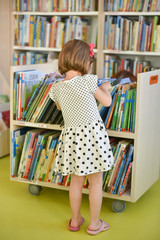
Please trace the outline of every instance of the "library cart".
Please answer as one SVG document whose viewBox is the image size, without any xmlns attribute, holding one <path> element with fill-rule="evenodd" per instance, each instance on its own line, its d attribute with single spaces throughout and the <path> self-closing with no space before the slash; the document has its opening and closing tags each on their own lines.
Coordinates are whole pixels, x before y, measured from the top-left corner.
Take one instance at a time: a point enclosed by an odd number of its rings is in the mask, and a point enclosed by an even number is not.
<svg viewBox="0 0 160 240">
<path fill-rule="evenodd" d="M 127 132 L 122 132 L 118 131 L 108 130 L 108 136 L 113 137 L 128 139 L 132 139 L 134 142 L 134 147 L 133 162 L 131 182 L 131 189 L 126 192 L 121 196 L 117 196 L 116 194 L 110 194 L 103 191 L 103 197 L 107 198 L 111 198 L 115 200 L 112 207 L 115 212 L 122 212 L 125 208 L 125 201 L 131 202 L 135 202 L 158 180 L 159 176 L 160 146 L 159 148 L 160 136 L 160 112 L 158 109 L 160 102 L 160 70 L 155 70 L 155 71 L 138 74 L 137 89 L 136 114 L 135 133 Z M 11 132 L 17 129 L 25 126 L 26 127 L 53 129 L 61 130 L 61 125 L 55 125 L 39 123 L 35 123 L 13 120 L 13 111 L 12 107 L 13 103 L 13 73 L 16 71 L 31 69 L 40 70 L 46 73 L 52 72 L 53 68 L 53 64 L 42 64 L 38 65 L 19 66 L 11 67 L 11 91 L 10 95 L 11 103 L 11 127 L 10 125 Z M 29 184 L 29 192 L 35 195 L 39 194 L 43 186 L 53 188 L 64 190 L 68 190 L 68 187 L 60 186 L 54 183 L 44 182 L 37 182 L 21 179 L 17 177 L 11 177 L 12 181 L 24 182 Z M 83 193 L 88 194 L 88 189 L 83 189 Z M 11 147 L 11 155 L 12 153 L 12 145 Z M 12 142 L 12 139 L 9 141 Z"/>
</svg>

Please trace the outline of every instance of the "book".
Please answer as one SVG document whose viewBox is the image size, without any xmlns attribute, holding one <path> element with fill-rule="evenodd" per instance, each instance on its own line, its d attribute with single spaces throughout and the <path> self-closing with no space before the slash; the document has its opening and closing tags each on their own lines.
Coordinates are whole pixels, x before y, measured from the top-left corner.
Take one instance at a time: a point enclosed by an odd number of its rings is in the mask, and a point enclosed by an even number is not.
<svg viewBox="0 0 160 240">
<path fill-rule="evenodd" d="M 125 99 L 123 113 L 122 122 L 121 126 L 122 124 L 122 131 L 125 131 L 127 126 L 127 116 L 129 119 L 129 113 L 128 115 L 129 109 L 129 103 L 131 92 L 131 90 L 127 90 L 126 92 L 126 96 Z"/>
<path fill-rule="evenodd" d="M 115 158 L 115 165 L 111 176 L 109 182 L 108 186 L 108 190 L 111 194 L 113 189 L 113 188 L 116 178 L 116 177 L 118 173 L 119 168 L 123 157 L 127 148 L 127 147 L 130 143 L 130 141 L 127 141 L 123 140 L 119 142 L 118 145 Z"/>
<path fill-rule="evenodd" d="M 30 128 L 23 128 L 19 129 L 12 131 L 12 147 L 11 164 L 11 176 L 14 177 L 18 175 L 18 169 L 19 165 L 22 152 L 22 150 L 23 146 L 26 133 L 29 129 Z"/>
<path fill-rule="evenodd" d="M 122 171 L 122 175 L 121 177 L 119 186 L 117 191 L 117 195 L 120 195 L 120 193 L 124 187 L 122 187 L 124 179 L 125 179 L 125 176 L 127 172 L 127 170 L 129 166 L 130 165 L 131 165 L 133 153 L 134 147 L 132 143 L 129 148 L 129 150 L 127 156 L 126 161 L 123 172 Z"/>
<path fill-rule="evenodd" d="M 111 117 L 116 103 L 117 94 L 115 93 L 114 93 L 112 102 L 109 108 L 106 119 L 105 118 L 104 124 L 106 127 L 107 128 L 108 128 L 111 121 Z"/>
<path fill-rule="evenodd" d="M 121 90 L 118 90 L 117 95 L 115 107 L 112 121 L 111 126 L 111 130 L 115 130 L 116 123 L 117 119 L 118 111 L 120 102 L 121 94 Z"/>
<path fill-rule="evenodd" d="M 129 180 L 130 182 L 131 180 L 131 173 L 133 162 L 131 162 L 128 167 L 124 180 L 123 184 L 122 185 L 121 192 L 120 190 L 119 196 L 123 196 L 122 195 L 128 188 L 127 187 L 128 182 L 130 184 Z M 128 186 L 129 188 L 130 186 L 131 185 Z"/>
</svg>

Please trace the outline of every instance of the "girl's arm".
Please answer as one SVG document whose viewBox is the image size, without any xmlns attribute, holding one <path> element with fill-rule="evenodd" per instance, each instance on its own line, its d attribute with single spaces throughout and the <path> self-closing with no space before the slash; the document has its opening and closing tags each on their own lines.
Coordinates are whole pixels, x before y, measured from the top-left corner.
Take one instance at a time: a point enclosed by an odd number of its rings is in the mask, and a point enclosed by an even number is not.
<svg viewBox="0 0 160 240">
<path fill-rule="evenodd" d="M 94 97 L 101 103 L 105 106 L 107 107 L 111 105 L 112 101 L 112 98 L 110 94 L 109 89 L 111 89 L 111 87 L 110 83 L 107 82 L 103 84 L 99 87 L 97 85 L 96 93 L 95 91 Z"/>
</svg>

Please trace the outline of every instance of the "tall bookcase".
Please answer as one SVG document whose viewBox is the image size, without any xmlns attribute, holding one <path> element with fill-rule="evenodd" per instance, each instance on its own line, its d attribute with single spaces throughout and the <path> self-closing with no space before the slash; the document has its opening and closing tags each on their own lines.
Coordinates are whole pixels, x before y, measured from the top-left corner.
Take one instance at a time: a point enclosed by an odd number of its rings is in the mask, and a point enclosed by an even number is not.
<svg viewBox="0 0 160 240">
<path fill-rule="evenodd" d="M 149 52 L 139 51 L 128 51 L 110 50 L 104 48 L 104 38 L 105 18 L 108 16 L 120 16 L 126 18 L 136 19 L 140 16 L 143 16 L 148 19 L 153 19 L 154 16 L 160 16 L 160 12 L 143 12 L 134 11 L 130 12 L 122 11 L 116 12 L 108 11 L 104 11 L 104 2 L 107 2 L 107 0 L 96 0 L 97 7 L 94 11 L 66 12 L 68 11 L 62 12 L 43 12 L 33 11 L 35 12 L 29 11 L 12 11 L 12 18 L 13 20 L 16 15 L 21 16 L 28 16 L 28 15 L 49 17 L 56 16 L 64 17 L 75 16 L 80 16 L 92 18 L 96 18 L 98 27 L 97 30 L 97 47 L 95 50 L 97 62 L 96 60 L 96 74 L 100 77 L 104 76 L 103 75 L 104 58 L 106 54 L 112 56 L 118 56 L 121 58 L 128 58 L 134 60 L 137 56 L 143 60 L 150 61 L 153 67 L 158 67 L 157 64 L 160 56 L 160 52 L 148 51 Z M 58 55 L 60 51 L 60 48 L 33 47 L 23 46 L 14 46 L 14 25 L 12 20 L 12 52 L 23 52 L 30 51 L 35 52 L 37 51 L 42 53 L 46 52 L 47 53 L 55 53 Z"/>
<path fill-rule="evenodd" d="M 120 197 L 116 195 L 103 192 L 103 197 L 115 199 L 125 201 L 134 202 L 138 200 L 152 185 L 159 177 L 159 166 L 160 150 L 159 145 L 160 137 L 160 112 L 157 111 L 160 101 L 159 93 L 160 91 L 160 70 L 138 74 L 137 90 L 136 111 L 136 116 L 135 133 L 114 131 L 112 130 L 108 130 L 108 136 L 113 137 L 128 139 L 132 139 L 134 142 L 133 166 L 132 170 L 131 189 Z M 33 65 L 28 66 L 19 66 L 11 67 L 11 132 L 22 127 L 28 127 L 50 129 L 55 129 L 60 130 L 62 129 L 60 125 L 55 125 L 39 123 L 33 123 L 21 121 L 13 120 L 13 112 L 12 108 L 13 98 L 13 72 L 23 70 L 33 69 Z M 60 186 L 54 183 L 45 182 L 29 181 L 24 179 L 20 179 L 16 177 L 11 177 L 11 180 L 21 182 L 23 182 L 34 185 L 38 188 L 38 186 L 42 186 L 60 189 L 64 190 L 68 190 L 70 188 L 66 187 Z M 39 70 L 46 72 L 51 72 L 53 68 L 53 64 L 41 64 L 37 65 L 34 65 L 34 69 Z M 83 189 L 83 193 L 88 193 L 88 189 Z M 158 78 L 158 82 L 154 82 L 154 77 Z M 11 155 L 12 153 L 12 138 L 11 140 Z"/>
</svg>

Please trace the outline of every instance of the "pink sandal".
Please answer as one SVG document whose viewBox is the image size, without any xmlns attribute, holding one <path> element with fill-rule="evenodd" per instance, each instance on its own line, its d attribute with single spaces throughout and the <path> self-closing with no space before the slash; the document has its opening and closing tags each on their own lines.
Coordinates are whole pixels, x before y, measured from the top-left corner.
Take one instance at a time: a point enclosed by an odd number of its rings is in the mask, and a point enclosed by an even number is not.
<svg viewBox="0 0 160 240">
<path fill-rule="evenodd" d="M 70 231 L 76 231 L 74 232 L 79 231 L 80 227 L 83 223 L 84 222 L 84 218 L 82 216 L 82 219 L 80 225 L 76 227 L 72 227 L 71 224 L 71 220 L 73 219 L 70 219 L 68 228 L 69 228 Z"/>
<path fill-rule="evenodd" d="M 101 223 L 101 227 L 99 229 L 95 230 L 91 230 L 87 229 L 87 232 L 92 235 L 95 235 L 103 231 L 107 231 L 105 230 L 109 229 L 110 225 L 103 220 L 100 219 Z"/>
</svg>

